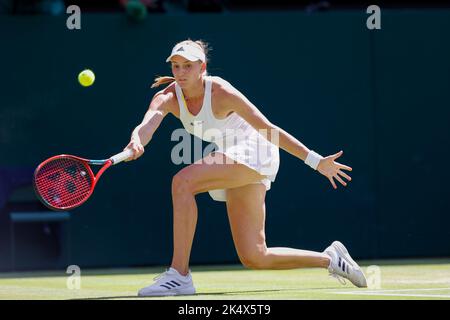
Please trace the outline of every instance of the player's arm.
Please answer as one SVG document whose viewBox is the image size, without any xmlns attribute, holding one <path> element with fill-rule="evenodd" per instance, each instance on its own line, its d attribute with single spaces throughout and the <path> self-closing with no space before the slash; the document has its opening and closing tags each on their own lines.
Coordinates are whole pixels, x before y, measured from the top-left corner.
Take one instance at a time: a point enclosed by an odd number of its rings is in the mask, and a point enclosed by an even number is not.
<svg viewBox="0 0 450 320">
<path fill-rule="evenodd" d="M 229 84 L 227 83 L 221 86 L 221 92 L 223 99 L 227 106 L 230 106 L 231 110 L 238 114 L 257 130 L 264 129 L 263 133 L 268 132 L 265 135 L 267 139 L 284 150 L 300 159 L 323 175 L 328 178 L 334 189 L 338 189 L 334 180 L 335 179 L 340 182 L 344 187 L 348 185 L 342 178 L 351 181 L 351 177 L 341 170 L 346 170 L 353 171 L 350 167 L 334 161 L 343 154 L 343 150 L 337 153 L 326 157 L 323 157 L 309 149 L 294 137 L 284 130 L 273 124 L 241 93 Z"/>
<path fill-rule="evenodd" d="M 221 85 L 220 93 L 221 91 L 222 100 L 226 106 L 246 120 L 251 126 L 257 130 L 265 130 L 259 132 L 270 141 L 284 150 L 304 161 L 306 158 L 310 150 L 294 137 L 282 129 L 270 122 L 255 105 L 248 100 L 242 93 L 228 83 L 226 83 Z"/>
<path fill-rule="evenodd" d="M 155 132 L 161 123 L 164 118 L 168 113 L 168 95 L 161 92 L 155 95 L 150 104 L 148 111 L 146 112 L 142 121 L 132 132 L 130 142 L 125 149 L 132 149 L 135 155 L 127 160 L 134 160 L 140 157 L 144 152 L 144 148 L 151 140 Z"/>
</svg>

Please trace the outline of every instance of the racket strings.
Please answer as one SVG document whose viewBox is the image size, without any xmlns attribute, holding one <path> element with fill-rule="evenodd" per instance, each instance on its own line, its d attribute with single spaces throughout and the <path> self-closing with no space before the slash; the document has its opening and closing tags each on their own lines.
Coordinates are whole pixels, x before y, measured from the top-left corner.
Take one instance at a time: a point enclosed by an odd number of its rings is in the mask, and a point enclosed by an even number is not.
<svg viewBox="0 0 450 320">
<path fill-rule="evenodd" d="M 62 157 L 50 161 L 42 166 L 35 174 L 35 185 L 39 194 L 51 206 L 58 208 L 62 208 L 71 207 L 80 204 L 88 198 L 92 188 L 93 180 L 86 164 L 73 158 L 66 158 Z"/>
</svg>

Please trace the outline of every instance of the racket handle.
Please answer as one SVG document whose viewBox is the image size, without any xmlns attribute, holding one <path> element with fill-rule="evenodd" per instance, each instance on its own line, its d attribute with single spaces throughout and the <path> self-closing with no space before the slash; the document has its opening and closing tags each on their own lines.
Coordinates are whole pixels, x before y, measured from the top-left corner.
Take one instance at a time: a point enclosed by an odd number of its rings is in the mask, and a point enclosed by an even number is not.
<svg viewBox="0 0 450 320">
<path fill-rule="evenodd" d="M 122 152 L 115 155 L 110 158 L 111 161 L 112 159 L 113 165 L 114 165 L 119 163 L 127 159 L 131 156 L 133 155 L 133 151 L 129 149 L 123 151 Z"/>
</svg>

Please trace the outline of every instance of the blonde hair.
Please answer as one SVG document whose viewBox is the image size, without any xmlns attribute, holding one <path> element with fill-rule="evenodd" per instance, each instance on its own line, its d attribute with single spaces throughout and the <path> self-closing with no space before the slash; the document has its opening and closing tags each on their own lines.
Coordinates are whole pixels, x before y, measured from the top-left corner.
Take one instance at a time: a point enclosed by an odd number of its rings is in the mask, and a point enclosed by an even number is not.
<svg viewBox="0 0 450 320">
<path fill-rule="evenodd" d="M 179 42 L 175 45 L 182 44 L 187 44 L 191 45 L 193 44 L 201 48 L 202 50 L 205 54 L 206 58 L 206 62 L 208 62 L 208 53 L 210 49 L 209 45 L 205 42 L 201 40 L 198 40 L 194 41 L 190 39 Z M 171 76 L 159 76 L 154 79 L 154 83 L 151 86 L 151 88 L 155 88 L 160 86 L 161 85 L 174 82 L 175 78 Z M 206 76 L 207 74 L 206 69 L 203 75 Z"/>
</svg>

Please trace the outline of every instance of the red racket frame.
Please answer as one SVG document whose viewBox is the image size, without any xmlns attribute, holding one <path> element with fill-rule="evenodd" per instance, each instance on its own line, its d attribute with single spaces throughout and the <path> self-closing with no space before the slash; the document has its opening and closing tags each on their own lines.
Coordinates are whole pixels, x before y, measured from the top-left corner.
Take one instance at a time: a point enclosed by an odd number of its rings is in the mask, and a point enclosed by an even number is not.
<svg viewBox="0 0 450 320">
<path fill-rule="evenodd" d="M 42 203 L 52 210 L 59 211 L 64 211 L 72 209 L 78 207 L 84 203 L 90 198 L 99 179 L 106 169 L 113 165 L 113 161 L 111 159 L 103 160 L 91 160 L 71 155 L 61 154 L 50 158 L 41 163 L 36 169 L 34 173 L 33 185 L 36 195 Z M 40 169 L 48 163 L 57 159 L 62 159 L 67 158 L 76 160 L 84 164 L 87 172 L 92 180 L 92 184 L 88 194 L 83 201 L 71 206 L 60 207 L 56 207 L 51 204 L 41 196 L 40 190 L 36 184 L 36 176 Z M 90 166 L 91 165 L 103 165 L 100 169 L 95 176 Z"/>
</svg>

